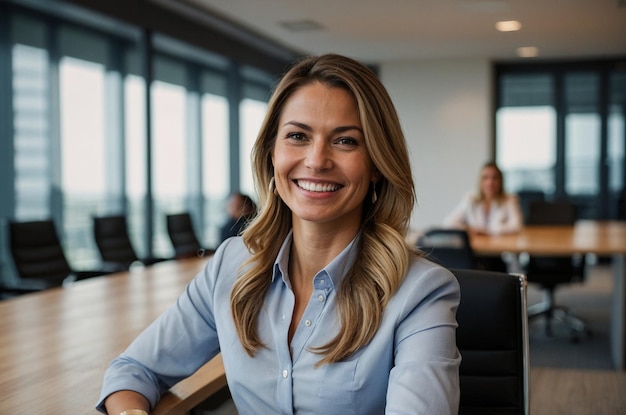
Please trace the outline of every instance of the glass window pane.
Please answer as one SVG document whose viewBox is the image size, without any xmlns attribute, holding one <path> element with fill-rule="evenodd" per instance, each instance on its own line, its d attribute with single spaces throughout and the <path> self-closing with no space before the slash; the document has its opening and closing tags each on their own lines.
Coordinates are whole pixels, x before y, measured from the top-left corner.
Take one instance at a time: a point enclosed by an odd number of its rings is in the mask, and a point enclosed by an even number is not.
<svg viewBox="0 0 626 415">
<path fill-rule="evenodd" d="M 152 85 L 153 124 L 152 129 L 152 151 L 153 157 L 152 170 L 154 206 L 154 250 L 157 255 L 168 255 L 173 251 L 165 227 L 165 215 L 170 212 L 180 211 L 185 208 L 185 195 L 187 194 L 185 153 L 186 145 L 185 109 L 186 91 L 184 87 L 156 80 Z"/>
<path fill-rule="evenodd" d="M 12 51 L 13 69 L 14 149 L 15 179 L 15 215 L 17 220 L 29 220 L 46 218 L 50 217 L 50 200 L 51 178 L 49 129 L 48 120 L 49 115 L 48 100 L 48 55 L 47 50 L 19 44 L 15 44 Z"/>
<path fill-rule="evenodd" d="M 598 194 L 600 182 L 599 178 L 600 156 L 600 138 L 601 128 L 598 104 L 599 90 L 599 76 L 594 73 L 569 73 L 564 77 L 564 88 L 566 112 L 565 117 L 565 190 L 568 195 L 585 195 L 594 196 Z"/>
<path fill-rule="evenodd" d="M 597 195 L 599 191 L 600 129 L 600 118 L 598 114 L 570 114 L 566 116 L 565 125 L 566 136 L 565 157 L 566 175 L 565 188 L 568 195 Z"/>
<path fill-rule="evenodd" d="M 206 246 L 215 246 L 220 242 L 219 227 L 226 219 L 225 203 L 229 192 L 229 130 L 228 125 L 229 121 L 228 102 L 226 97 L 207 93 L 202 96 L 202 110 L 203 130 L 202 134 L 203 162 L 203 191 L 205 203 L 203 241 Z"/>
<path fill-rule="evenodd" d="M 146 225 L 145 216 L 147 189 L 147 156 L 146 127 L 145 82 L 143 78 L 136 75 L 128 75 L 125 80 L 125 118 L 125 181 L 127 225 L 132 239 L 134 248 L 141 257 L 147 253 L 146 239 L 141 236 L 146 234 Z"/>
<path fill-rule="evenodd" d="M 106 173 L 105 158 L 105 86 L 105 70 L 103 65 L 73 58 L 65 57 L 61 59 L 59 70 L 60 80 L 61 148 L 61 189 L 63 196 L 63 226 L 68 258 L 72 263 L 84 265 L 99 261 L 92 233 L 92 216 L 96 214 L 105 200 Z"/>
<path fill-rule="evenodd" d="M 555 168 L 557 160 L 556 143 L 556 112 L 552 104 L 553 84 L 552 76 L 545 74 L 511 74 L 500 77 L 499 84 L 500 107 L 496 112 L 496 159 L 504 174 L 506 190 L 510 192 L 518 192 L 522 190 L 540 190 L 547 194 L 555 193 Z"/>
<path fill-rule="evenodd" d="M 104 67 L 98 64 L 71 58 L 62 58 L 60 66 L 61 94 L 62 180 L 64 191 L 69 195 L 84 195 L 101 196 L 105 187 L 104 162 Z"/>
<path fill-rule="evenodd" d="M 608 125 L 608 153 L 609 175 L 609 188 L 612 193 L 621 193 L 624 186 L 624 159 L 626 135 L 626 73 L 613 73 L 610 78 L 610 87 Z"/>
<path fill-rule="evenodd" d="M 554 169 L 556 162 L 556 115 L 553 107 L 540 106 L 538 107 L 518 107 L 502 108 L 497 111 L 496 119 L 498 135 L 497 156 L 498 163 L 504 174 L 507 191 L 514 192 L 529 189 L 541 190 L 548 194 L 554 192 Z"/>
<path fill-rule="evenodd" d="M 142 77 L 130 75 L 126 77 L 125 86 L 125 106 L 126 110 L 125 123 L 126 165 L 126 191 L 128 199 L 137 202 L 143 199 L 146 194 L 146 146 L 145 123 L 146 112 L 145 105 L 145 83 Z"/>
<path fill-rule="evenodd" d="M 267 103 L 263 101 L 259 101 L 254 99 L 247 98 L 242 100 L 240 106 L 241 122 L 240 129 L 241 133 L 240 146 L 240 169 L 241 177 L 240 188 L 242 192 L 249 195 L 253 198 L 256 198 L 251 165 L 251 151 L 260 129 L 267 109 Z"/>
</svg>

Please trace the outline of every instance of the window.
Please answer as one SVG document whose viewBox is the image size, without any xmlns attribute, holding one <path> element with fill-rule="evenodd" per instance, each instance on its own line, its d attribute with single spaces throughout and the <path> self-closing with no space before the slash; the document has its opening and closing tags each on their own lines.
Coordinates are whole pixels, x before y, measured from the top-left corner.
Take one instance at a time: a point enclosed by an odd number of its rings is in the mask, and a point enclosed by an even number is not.
<svg viewBox="0 0 626 415">
<path fill-rule="evenodd" d="M 11 143 L 13 169 L 7 168 L 0 177 L 3 189 L 15 189 L 13 197 L 0 201 L 3 216 L 20 220 L 54 219 L 70 263 L 78 269 L 90 267 L 100 260 L 93 236 L 92 216 L 124 213 L 127 217 L 131 239 L 139 255 L 170 256 L 173 252 L 165 227 L 165 214 L 186 211 L 192 213 L 198 235 L 207 247 L 219 243 L 219 227 L 225 218 L 224 205 L 230 191 L 242 188 L 253 194 L 249 154 L 264 114 L 272 77 L 256 68 L 244 68 L 230 56 L 223 56 L 154 32 L 148 40 L 143 29 L 75 7 L 68 16 L 65 10 L 57 10 L 52 18 L 46 9 L 31 11 L 37 4 L 21 5 L 10 3 L 2 6 L 3 20 L 10 23 L 10 31 L 0 31 L 1 42 L 10 46 L 7 59 L 0 60 L 0 74 L 9 74 L 13 100 L 0 101 L 0 111 L 13 121 Z M 13 272 L 6 246 L 0 243 L 0 266 L 3 278 L 10 279 Z M 146 61 L 152 63 L 150 85 L 144 79 Z M 267 55 L 270 66 L 283 67 Z M 85 16 L 75 25 L 73 18 Z"/>
<path fill-rule="evenodd" d="M 230 182 L 224 178 L 229 177 L 229 139 L 230 135 L 229 128 L 229 104 L 226 95 L 226 78 L 217 74 L 207 73 L 203 79 L 202 114 L 202 176 L 203 214 L 194 216 L 202 221 L 198 225 L 203 228 L 204 246 L 215 247 L 220 241 L 219 228 L 226 218 L 225 209 L 225 203 L 230 190 Z"/>
<path fill-rule="evenodd" d="M 623 200 L 625 135 L 624 128 L 624 110 L 626 98 L 626 76 L 615 61 L 581 62 L 565 64 L 498 65 L 496 69 L 498 103 L 495 116 L 496 126 L 496 159 L 503 171 L 508 191 L 541 190 L 549 198 L 566 198 L 575 202 L 578 208 L 579 217 L 598 219 L 626 218 L 626 204 Z"/>
<path fill-rule="evenodd" d="M 147 238 L 143 237 L 146 233 L 146 228 L 149 224 L 145 221 L 147 206 L 147 162 L 148 156 L 147 152 L 146 119 L 146 86 L 143 78 L 134 74 L 127 74 L 124 83 L 124 146 L 125 150 L 124 161 L 123 182 L 125 186 L 127 223 L 132 243 L 139 256 L 145 256 L 149 249 Z M 116 208 L 116 212 L 124 212 L 123 206 Z"/>
<path fill-rule="evenodd" d="M 188 91 L 184 88 L 184 67 L 176 62 L 159 59 L 156 63 L 156 78 L 152 86 L 152 149 L 152 179 L 154 203 L 153 217 L 154 235 L 155 240 L 154 247 L 157 254 L 165 256 L 172 252 L 165 227 L 164 215 L 171 212 L 176 212 L 185 209 L 185 197 L 189 194 L 187 186 L 188 180 L 186 168 L 188 135 L 186 119 L 188 112 L 186 101 Z"/>
<path fill-rule="evenodd" d="M 92 234 L 92 216 L 97 214 L 106 198 L 106 161 L 104 108 L 105 96 L 105 74 L 103 65 L 69 57 L 65 57 L 61 60 L 59 69 L 60 83 L 60 149 L 61 185 L 60 190 L 63 200 L 63 221 L 68 259 L 78 265 L 84 265 L 99 261 Z M 114 165 L 109 168 L 113 170 L 118 167 Z"/>
<path fill-rule="evenodd" d="M 597 73 L 567 73 L 564 78 L 565 111 L 565 140 L 564 144 L 565 156 L 565 191 L 569 196 L 582 195 L 597 197 L 599 193 L 599 187 L 600 145 L 601 121 L 598 102 L 599 94 L 599 78 Z"/>
<path fill-rule="evenodd" d="M 240 133 L 239 160 L 241 180 L 240 185 L 240 191 L 254 198 L 256 193 L 253 180 L 251 161 L 251 151 L 256 140 L 261 126 L 267 110 L 267 103 L 270 93 L 270 87 L 273 81 L 269 75 L 253 68 L 245 67 L 242 70 L 242 75 L 244 79 L 242 99 L 240 103 Z"/>
<path fill-rule="evenodd" d="M 499 109 L 496 118 L 499 141 L 497 156 L 498 163 L 504 174 L 507 191 L 514 192 L 527 189 L 540 190 L 547 194 L 554 194 L 554 167 L 556 163 L 556 142 L 555 138 L 556 124 L 556 115 L 553 108 L 546 106 L 531 106 L 527 107 L 508 107 Z"/>
<path fill-rule="evenodd" d="M 253 197 L 256 193 L 253 180 L 251 160 L 251 151 L 258 135 L 263 120 L 267 109 L 267 102 L 247 98 L 242 100 L 240 108 L 241 120 L 240 160 L 241 182 L 241 191 Z"/>
<path fill-rule="evenodd" d="M 49 89 L 48 80 L 48 55 L 45 49 L 17 43 L 13 48 L 13 69 L 14 144 L 15 182 L 15 217 L 19 220 L 32 220 L 50 217 L 51 166 L 49 132 L 49 109 L 47 95 Z"/>
</svg>

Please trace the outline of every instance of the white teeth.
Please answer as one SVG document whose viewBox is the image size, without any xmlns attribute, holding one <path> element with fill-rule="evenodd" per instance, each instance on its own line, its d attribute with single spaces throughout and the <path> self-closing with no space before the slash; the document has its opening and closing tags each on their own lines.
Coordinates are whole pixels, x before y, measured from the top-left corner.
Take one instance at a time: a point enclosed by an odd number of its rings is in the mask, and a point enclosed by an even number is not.
<svg viewBox="0 0 626 415">
<path fill-rule="evenodd" d="M 330 192 L 335 191 L 340 187 L 333 184 L 323 184 L 310 182 L 301 180 L 297 180 L 297 185 L 301 188 L 308 191 L 319 192 Z"/>
</svg>

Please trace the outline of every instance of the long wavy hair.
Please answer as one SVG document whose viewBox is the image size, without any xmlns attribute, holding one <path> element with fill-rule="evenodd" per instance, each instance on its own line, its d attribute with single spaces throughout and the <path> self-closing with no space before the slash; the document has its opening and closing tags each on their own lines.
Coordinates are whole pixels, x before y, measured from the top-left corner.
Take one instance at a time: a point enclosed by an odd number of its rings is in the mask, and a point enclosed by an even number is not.
<svg viewBox="0 0 626 415">
<path fill-rule="evenodd" d="M 364 201 L 363 207 L 359 256 L 338 289 L 337 298 L 340 327 L 337 335 L 328 343 L 312 349 L 323 357 L 318 364 L 337 362 L 349 356 L 370 341 L 378 329 L 385 306 L 397 290 L 406 273 L 412 249 L 405 239 L 415 201 L 414 187 L 407 147 L 395 108 L 386 90 L 373 72 L 366 66 L 350 58 L 333 54 L 305 58 L 296 63 L 282 78 L 276 87 L 269 102 L 267 113 L 252 151 L 252 164 L 259 201 L 259 213 L 243 233 L 243 241 L 253 255 L 241 268 L 242 275 L 237 279 L 231 294 L 231 308 L 239 338 L 245 350 L 252 356 L 258 348 L 264 347 L 258 333 L 257 322 L 271 279 L 273 265 L 282 244 L 292 225 L 290 208 L 268 187 L 274 174 L 271 156 L 277 136 L 279 120 L 286 102 L 297 89 L 315 82 L 348 91 L 355 98 L 367 149 L 380 178 L 375 184 L 377 201 L 373 204 L 370 190 Z"/>
</svg>

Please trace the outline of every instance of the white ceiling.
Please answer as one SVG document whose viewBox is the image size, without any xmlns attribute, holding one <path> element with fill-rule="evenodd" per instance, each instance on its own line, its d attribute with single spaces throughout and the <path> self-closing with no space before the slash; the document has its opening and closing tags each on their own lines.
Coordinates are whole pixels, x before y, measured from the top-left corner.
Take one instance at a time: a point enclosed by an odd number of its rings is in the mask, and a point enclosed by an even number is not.
<svg viewBox="0 0 626 415">
<path fill-rule="evenodd" d="M 342 53 L 370 63 L 401 60 L 478 57 L 495 60 L 516 59 L 516 48 L 524 46 L 536 46 L 539 50 L 539 58 L 600 57 L 610 55 L 626 55 L 626 0 L 172 0 L 208 10 L 237 23 L 260 35 L 303 53 Z M 313 21 L 321 25 L 322 29 L 299 32 L 287 29 L 280 23 L 305 20 Z M 498 20 L 519 20 L 522 24 L 521 31 L 504 33 L 496 31 L 494 25 Z"/>
</svg>

